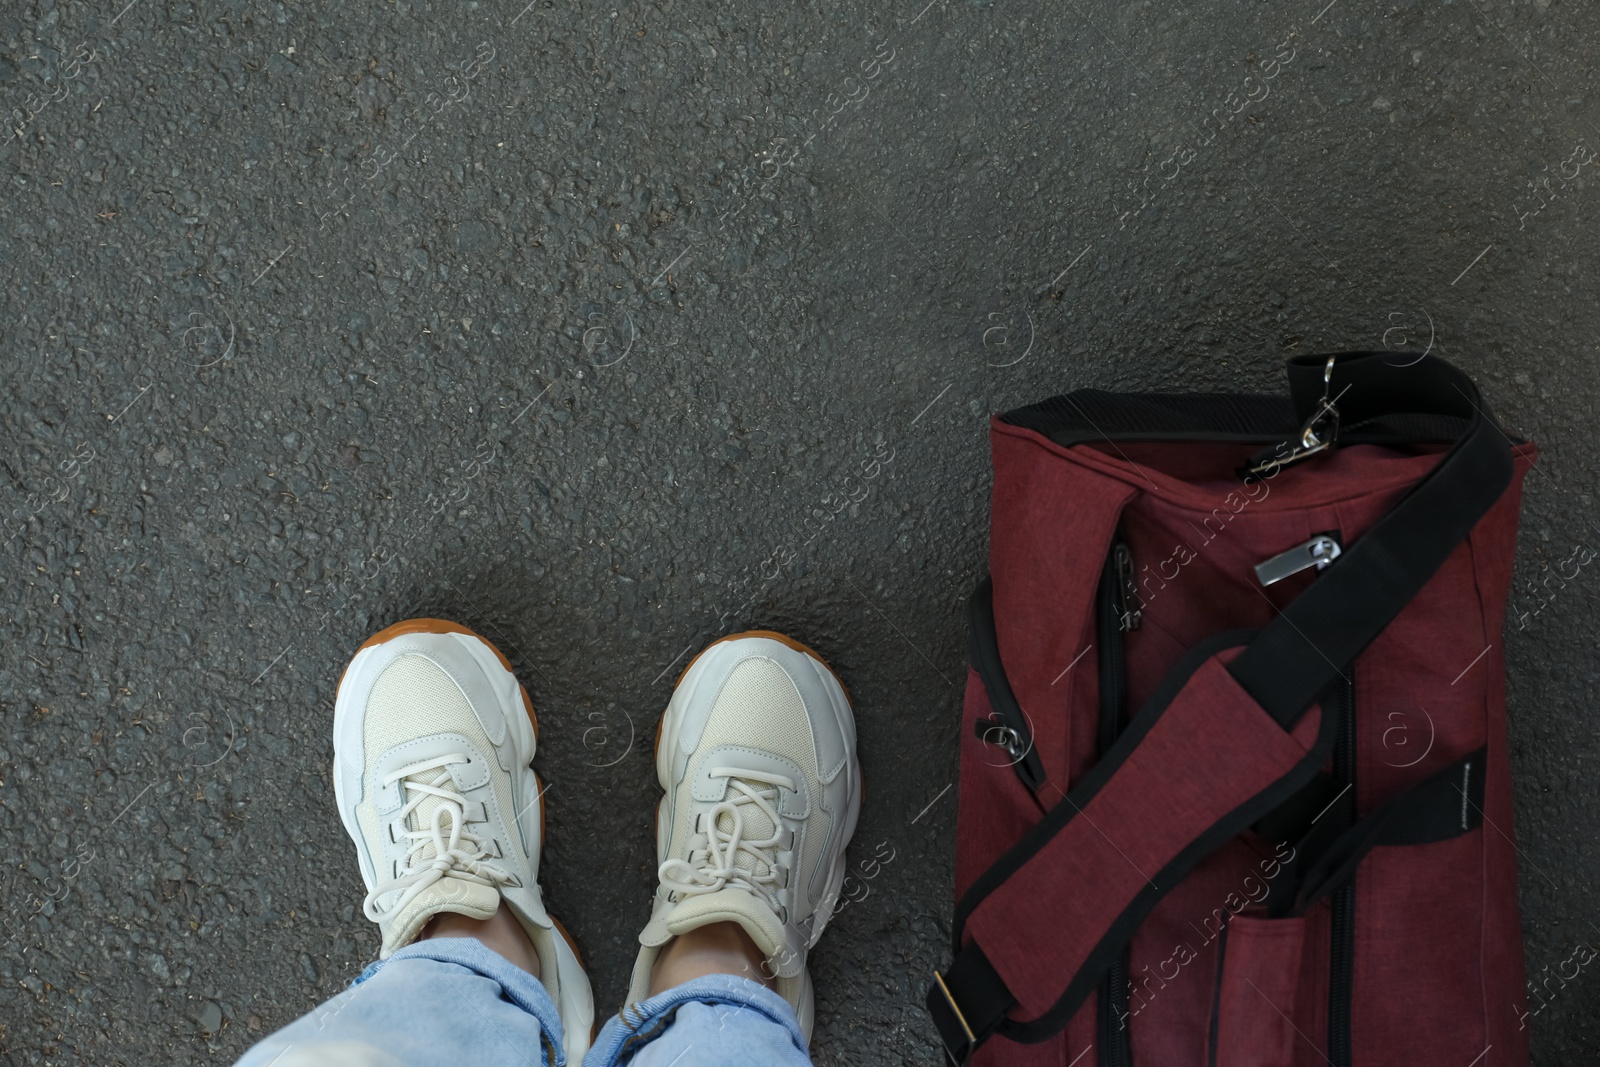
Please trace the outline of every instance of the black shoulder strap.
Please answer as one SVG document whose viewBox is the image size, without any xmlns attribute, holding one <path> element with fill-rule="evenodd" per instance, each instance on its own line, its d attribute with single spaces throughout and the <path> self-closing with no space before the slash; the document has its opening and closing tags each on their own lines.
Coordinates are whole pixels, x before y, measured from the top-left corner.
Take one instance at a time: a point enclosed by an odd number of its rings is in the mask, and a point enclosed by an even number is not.
<svg viewBox="0 0 1600 1067">
<path fill-rule="evenodd" d="M 1467 419 L 1466 430 L 1433 471 L 1288 607 L 1229 667 L 1236 680 L 1279 722 L 1291 726 L 1314 700 L 1407 604 L 1500 496 L 1511 480 L 1512 464 L 1509 442 L 1488 415 L 1472 379 L 1442 360 L 1428 356 L 1411 366 L 1392 361 L 1395 353 L 1347 353 L 1335 357 L 1329 384 L 1343 421 L 1359 421 L 1394 413 L 1447 414 Z M 1298 408 L 1305 413 L 1322 393 L 1326 356 L 1305 356 L 1289 361 L 1290 387 Z"/>
</svg>

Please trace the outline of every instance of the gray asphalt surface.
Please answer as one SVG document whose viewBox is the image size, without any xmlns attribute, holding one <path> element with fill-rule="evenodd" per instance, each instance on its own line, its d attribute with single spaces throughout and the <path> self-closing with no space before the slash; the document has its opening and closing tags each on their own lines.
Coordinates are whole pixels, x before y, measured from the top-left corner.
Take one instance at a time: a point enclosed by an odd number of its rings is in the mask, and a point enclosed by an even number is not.
<svg viewBox="0 0 1600 1067">
<path fill-rule="evenodd" d="M 329 784 L 331 699 L 343 664 L 370 632 L 412 613 L 442 614 L 482 630 L 510 655 L 541 710 L 548 900 L 582 945 L 603 1007 L 621 998 L 652 882 L 653 728 L 681 663 L 723 631 L 784 629 L 829 656 L 855 695 L 869 794 L 854 852 L 860 887 L 816 951 L 819 1065 L 936 1062 L 920 998 L 949 936 L 957 714 L 966 662 L 961 605 L 985 565 L 988 414 L 1073 388 L 1280 390 L 1286 354 L 1426 344 L 1470 370 L 1505 423 L 1545 450 L 1527 489 L 1508 655 L 1528 969 L 1545 990 L 1525 1007 L 1540 1065 L 1600 1059 L 1597 967 L 1571 963 L 1600 940 L 1596 916 L 1596 566 L 1553 579 L 1555 565 L 1596 544 L 1595 220 L 1600 207 L 1600 109 L 1591 90 L 1600 14 L 1575 0 L 1124 4 L 917 0 L 901 5 L 358 3 L 48 1 L 0 7 L 0 426 L 3 430 L 0 656 L 0 1059 L 15 1064 L 221 1063 L 346 985 L 378 946 Z"/>
</svg>

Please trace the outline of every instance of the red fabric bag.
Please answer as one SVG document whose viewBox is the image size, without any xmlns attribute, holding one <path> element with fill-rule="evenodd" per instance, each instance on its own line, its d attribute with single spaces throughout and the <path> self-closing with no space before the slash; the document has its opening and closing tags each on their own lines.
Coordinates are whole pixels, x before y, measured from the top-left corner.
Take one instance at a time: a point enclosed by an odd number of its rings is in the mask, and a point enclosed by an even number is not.
<svg viewBox="0 0 1600 1067">
<path fill-rule="evenodd" d="M 1506 739 L 1502 628 L 1512 571 L 1521 482 L 1537 451 L 1499 430 L 1468 377 L 1438 358 L 1398 353 L 1348 353 L 1289 360 L 1290 397 L 1075 392 L 994 418 L 990 573 L 970 604 L 971 655 L 962 736 L 953 962 L 931 985 L 926 1003 L 953 1063 L 1066 1067 L 1366 1067 L 1427 1064 L 1523 1067 L 1528 1051 L 1515 1007 L 1524 988 Z"/>
</svg>

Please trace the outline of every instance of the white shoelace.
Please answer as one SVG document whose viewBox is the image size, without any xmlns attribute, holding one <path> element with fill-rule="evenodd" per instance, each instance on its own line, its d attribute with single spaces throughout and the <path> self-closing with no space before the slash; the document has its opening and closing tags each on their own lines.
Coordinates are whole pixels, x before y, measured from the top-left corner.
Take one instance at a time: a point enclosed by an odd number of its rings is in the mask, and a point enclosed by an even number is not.
<svg viewBox="0 0 1600 1067">
<path fill-rule="evenodd" d="M 466 830 L 464 812 L 467 800 L 452 788 L 441 786 L 451 781 L 447 766 L 468 761 L 468 756 L 458 751 L 403 767 L 387 775 L 381 784 L 385 787 L 400 779 L 404 791 L 415 794 L 394 817 L 403 823 L 429 796 L 441 801 L 432 811 L 430 825 L 418 830 L 407 830 L 404 836 L 410 841 L 405 864 L 398 876 L 375 886 L 364 899 L 363 910 L 368 919 L 379 923 L 401 911 L 426 889 L 449 874 L 485 885 L 515 885 L 518 879 L 501 867 L 481 860 L 489 842 Z M 387 909 L 378 909 L 377 900 L 396 889 L 405 890 L 396 902 Z M 429 781 L 414 780 L 417 776 L 433 769 L 439 772 Z M 431 842 L 435 853 L 423 861 L 419 855 Z M 440 824 L 448 818 L 448 836 Z"/>
<path fill-rule="evenodd" d="M 658 873 L 663 887 L 682 896 L 712 893 L 731 885 L 752 890 L 777 909 L 773 892 L 787 883 L 780 879 L 775 849 L 788 846 L 793 839 L 783 831 L 781 819 L 775 809 L 780 788 L 795 791 L 796 785 L 791 778 L 746 769 L 715 767 L 709 771 L 710 778 L 726 778 L 735 795 L 716 804 L 705 814 L 703 826 L 707 839 L 706 848 L 692 851 L 688 860 L 673 858 L 661 864 Z M 760 840 L 745 839 L 745 810 L 752 805 L 771 821 L 773 836 Z M 728 830 L 721 828 L 723 815 L 728 816 Z M 748 858 L 748 863 L 739 863 L 740 852 Z M 752 784 L 771 788 L 752 788 Z"/>
</svg>

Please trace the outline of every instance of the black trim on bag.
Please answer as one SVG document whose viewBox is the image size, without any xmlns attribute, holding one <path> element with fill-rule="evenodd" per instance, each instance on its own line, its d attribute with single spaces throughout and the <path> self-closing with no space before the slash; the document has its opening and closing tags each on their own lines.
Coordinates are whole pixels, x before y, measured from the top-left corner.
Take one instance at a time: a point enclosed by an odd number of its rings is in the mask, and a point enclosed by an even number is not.
<svg viewBox="0 0 1600 1067">
<path fill-rule="evenodd" d="M 1129 617 L 1135 609 L 1127 602 L 1123 565 L 1131 571 L 1133 562 L 1120 522 L 1103 567 L 1096 595 L 1096 617 L 1099 675 L 1099 720 L 1097 726 L 1096 759 L 1104 758 L 1114 745 L 1125 717 L 1127 660 L 1126 640 L 1133 631 Z M 1130 991 L 1131 945 L 1125 946 L 1106 973 L 1100 992 L 1097 1034 L 1100 1067 L 1131 1067 L 1132 1055 Z"/>
<path fill-rule="evenodd" d="M 1285 803 L 1254 825 L 1253 829 L 1278 847 L 1290 846 L 1291 858 L 1282 862 L 1277 875 L 1268 882 L 1268 895 L 1261 901 L 1270 918 L 1283 918 L 1296 914 L 1294 904 L 1306 869 L 1322 856 L 1333 841 L 1353 822 L 1355 805 L 1353 775 L 1345 776 L 1343 768 L 1354 759 L 1349 724 L 1353 716 L 1353 686 L 1338 678 L 1318 699 L 1324 709 L 1339 708 L 1339 732 L 1333 759 L 1334 774 L 1320 773 Z"/>
<path fill-rule="evenodd" d="M 1331 906 L 1329 941 L 1328 1052 L 1331 1067 L 1352 1067 L 1352 1015 L 1356 937 L 1356 896 L 1352 868 L 1350 881 L 1336 892 Z M 1341 733 L 1334 760 L 1334 781 L 1344 789 L 1335 812 L 1323 829 L 1328 832 L 1315 838 L 1317 850 L 1298 855 L 1289 905 L 1296 915 L 1304 912 L 1294 908 L 1304 884 L 1304 872 L 1325 854 L 1333 834 L 1345 832 L 1355 820 L 1357 787 L 1358 741 L 1356 732 L 1355 671 L 1352 663 L 1348 677 L 1336 683 L 1341 710 Z"/>
<path fill-rule="evenodd" d="M 1065 447 L 1104 441 L 1170 441 L 1234 443 L 1272 443 L 1297 434 L 1303 419 L 1291 397 L 1264 394 L 1160 393 L 1123 393 L 1084 388 L 997 415 L 1002 423 L 1032 430 Z M 1390 445 L 1452 443 L 1464 433 L 1470 420 L 1462 416 L 1422 412 L 1391 412 L 1366 418 L 1344 418 L 1339 443 Z M 1513 443 L 1521 444 L 1524 438 L 1511 437 Z"/>
<path fill-rule="evenodd" d="M 925 1003 L 952 1063 L 964 1067 L 973 1050 L 991 1034 L 993 1028 L 975 1029 L 968 1016 L 981 1020 L 1001 1018 L 1014 1002 L 1003 982 L 980 950 L 974 945 L 974 952 L 942 974 L 935 971 L 935 985 L 929 989 Z M 964 1010 L 958 1004 L 966 1005 Z"/>
<path fill-rule="evenodd" d="M 969 657 L 983 685 L 992 711 L 1012 736 L 1011 743 L 1005 746 L 1019 777 L 1035 793 L 1045 784 L 1046 777 L 1028 720 L 1013 692 L 1000 657 L 993 611 L 993 590 L 991 577 L 985 576 L 968 601 Z M 981 732 L 979 739 L 989 741 Z"/>
<path fill-rule="evenodd" d="M 1197 439 L 1254 442 L 1282 436 L 1299 428 L 1290 398 L 1270 395 L 1210 393 L 1125 393 L 1083 389 L 1000 414 L 1002 422 L 1037 431 L 1060 444 L 1068 445 L 1104 439 L 1123 440 Z"/>
</svg>

